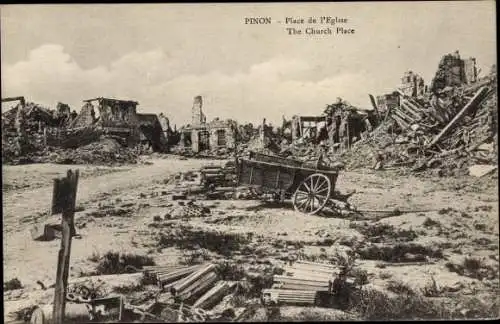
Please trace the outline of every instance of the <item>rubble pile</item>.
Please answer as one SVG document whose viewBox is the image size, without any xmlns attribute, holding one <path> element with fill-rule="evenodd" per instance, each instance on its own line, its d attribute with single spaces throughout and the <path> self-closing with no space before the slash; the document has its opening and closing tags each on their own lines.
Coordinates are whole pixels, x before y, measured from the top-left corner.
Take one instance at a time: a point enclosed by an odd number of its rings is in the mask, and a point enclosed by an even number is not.
<svg viewBox="0 0 500 324">
<path fill-rule="evenodd" d="M 112 165 L 130 163 L 137 163 L 138 154 L 132 150 L 121 145 L 117 140 L 110 138 L 104 138 L 86 145 L 71 149 L 71 148 L 66 149 L 61 147 L 43 146 L 41 145 L 37 146 L 29 152 L 21 156 L 4 155 L 4 159 L 3 163 L 17 164 L 36 163 L 78 164 L 95 164 Z"/>
<path fill-rule="evenodd" d="M 191 158 L 203 158 L 221 160 L 230 158 L 234 156 L 235 149 L 231 148 L 222 147 L 220 148 L 215 148 L 198 152 L 194 152 L 191 147 L 187 147 L 178 145 L 172 147 L 170 153 L 184 157 Z"/>
<path fill-rule="evenodd" d="M 446 87 L 437 93 L 426 97 L 414 98 L 400 93 L 401 97 L 400 105 L 388 113 L 384 122 L 365 139 L 354 144 L 350 151 L 341 152 L 338 157 L 351 169 L 362 167 L 372 167 L 376 169 L 398 167 L 407 167 L 413 172 L 419 173 L 429 169 L 439 176 L 468 175 L 468 168 L 476 164 L 486 164 L 497 163 L 496 155 L 497 101 L 496 74 L 487 77 L 471 85 L 462 85 L 458 87 Z"/>
<path fill-rule="evenodd" d="M 19 159 L 23 160 L 22 156 L 24 155 L 43 150 L 44 142 L 43 129 L 50 127 L 58 127 L 66 125 L 66 115 L 59 114 L 56 110 L 52 110 L 31 102 L 25 103 L 23 98 L 23 101 L 2 114 L 2 155 L 3 163 L 12 163 Z"/>
<path fill-rule="evenodd" d="M 60 114 L 56 111 L 28 101 L 25 105 L 19 104 L 2 114 L 2 129 L 5 131 L 15 131 L 16 127 L 16 118 L 18 115 L 19 109 L 22 109 L 24 128 L 26 132 L 31 133 L 39 131 L 41 127 L 53 127 L 66 125 L 66 116 Z"/>
</svg>

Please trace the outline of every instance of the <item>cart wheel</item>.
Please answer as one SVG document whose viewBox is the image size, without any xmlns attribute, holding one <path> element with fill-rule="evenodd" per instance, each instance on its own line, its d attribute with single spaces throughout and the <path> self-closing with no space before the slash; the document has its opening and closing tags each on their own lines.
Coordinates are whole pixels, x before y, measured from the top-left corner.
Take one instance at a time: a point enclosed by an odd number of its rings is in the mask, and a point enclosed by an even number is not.
<svg viewBox="0 0 500 324">
<path fill-rule="evenodd" d="M 293 203 L 295 210 L 309 214 L 314 214 L 322 210 L 329 200 L 331 192 L 331 182 L 328 177 L 319 173 L 311 175 L 304 180 L 302 182 L 294 193 Z"/>
</svg>

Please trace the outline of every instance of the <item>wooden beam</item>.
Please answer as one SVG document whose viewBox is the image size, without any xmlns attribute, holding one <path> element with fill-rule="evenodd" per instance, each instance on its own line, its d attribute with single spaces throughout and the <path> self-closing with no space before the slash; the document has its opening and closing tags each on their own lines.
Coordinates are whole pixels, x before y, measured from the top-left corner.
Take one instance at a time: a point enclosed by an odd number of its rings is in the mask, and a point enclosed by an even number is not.
<svg viewBox="0 0 500 324">
<path fill-rule="evenodd" d="M 483 100 L 485 95 L 489 90 L 486 86 L 479 89 L 474 96 L 457 114 L 442 130 L 433 140 L 432 142 L 428 144 L 428 147 L 431 147 L 439 142 L 442 137 L 452 128 L 465 116 L 468 111 L 475 107 Z"/>
</svg>

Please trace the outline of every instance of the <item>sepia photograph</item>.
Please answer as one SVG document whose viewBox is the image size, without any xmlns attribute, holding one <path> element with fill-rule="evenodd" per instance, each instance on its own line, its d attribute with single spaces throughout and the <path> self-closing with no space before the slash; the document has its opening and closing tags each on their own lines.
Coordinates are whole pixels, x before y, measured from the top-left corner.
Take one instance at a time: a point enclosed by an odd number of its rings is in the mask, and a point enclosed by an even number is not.
<svg viewBox="0 0 500 324">
<path fill-rule="evenodd" d="M 497 60 L 496 1 L 372 1 L 261 3 L 0 4 L 3 268 L 4 322 L 9 324 L 227 322 L 282 322 L 499 319 L 500 315 Z"/>
</svg>

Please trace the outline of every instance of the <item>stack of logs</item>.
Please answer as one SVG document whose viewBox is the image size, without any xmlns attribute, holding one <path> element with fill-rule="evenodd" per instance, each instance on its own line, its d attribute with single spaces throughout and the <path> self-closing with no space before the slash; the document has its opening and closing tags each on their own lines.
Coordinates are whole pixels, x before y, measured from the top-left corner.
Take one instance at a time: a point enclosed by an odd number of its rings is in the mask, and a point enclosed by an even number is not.
<svg viewBox="0 0 500 324">
<path fill-rule="evenodd" d="M 150 266 L 144 268 L 143 273 L 146 278 L 155 280 L 163 292 L 169 293 L 174 300 L 181 301 L 193 307 L 208 310 L 221 301 L 223 297 L 231 293 L 237 282 L 220 280 L 216 270 L 216 265 L 211 263 L 191 266 Z"/>
<path fill-rule="evenodd" d="M 332 286 L 337 274 L 339 270 L 336 266 L 329 264 L 317 263 L 305 261 L 296 261 L 293 265 L 285 267 L 285 275 L 275 275 L 273 279 L 273 285 L 271 289 L 263 289 L 261 296 L 262 302 L 267 305 L 272 304 L 279 304 L 317 305 L 319 301 L 319 296 L 321 293 L 326 294 L 332 293 Z M 346 284 L 354 284 L 354 280 L 347 277 Z"/>
<path fill-rule="evenodd" d="M 234 162 L 227 162 L 223 167 L 215 166 L 205 166 L 200 170 L 202 177 L 202 185 L 207 188 L 224 187 L 233 187 L 236 182 L 236 167 Z"/>
</svg>

